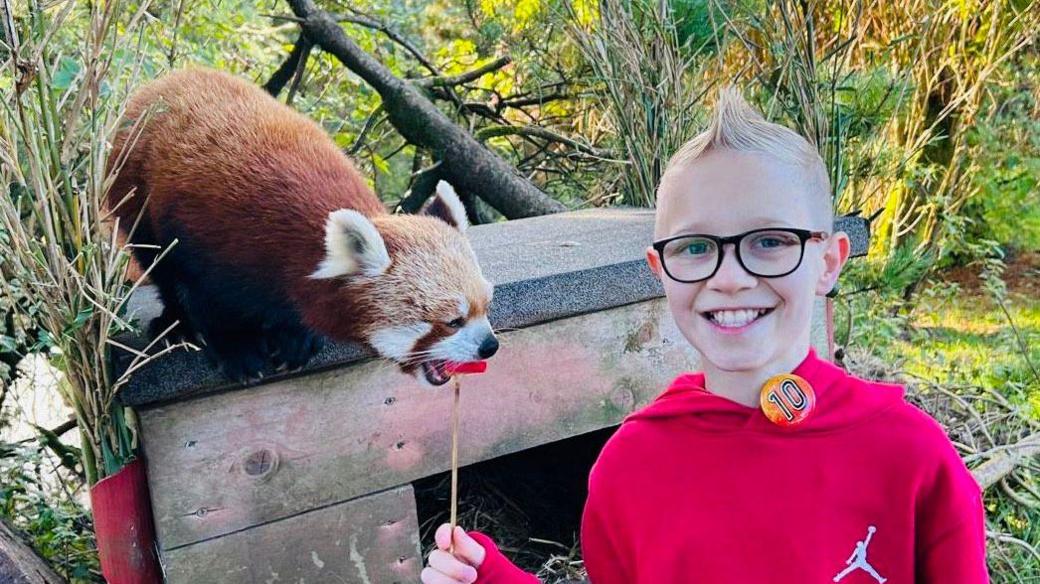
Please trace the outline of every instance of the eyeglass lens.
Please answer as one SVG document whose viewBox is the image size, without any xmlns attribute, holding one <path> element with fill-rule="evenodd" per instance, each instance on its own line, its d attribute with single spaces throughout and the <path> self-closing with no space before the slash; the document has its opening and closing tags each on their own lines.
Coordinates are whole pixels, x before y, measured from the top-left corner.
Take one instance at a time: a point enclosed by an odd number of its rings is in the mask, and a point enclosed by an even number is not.
<svg viewBox="0 0 1040 584">
<path fill-rule="evenodd" d="M 797 235 L 783 231 L 760 231 L 747 234 L 739 243 L 739 255 L 746 270 L 755 275 L 763 277 L 779 276 L 794 271 L 801 259 L 803 243 Z M 720 264 L 720 251 L 716 242 L 710 238 L 692 236 L 674 240 L 665 245 L 662 256 L 666 268 L 673 277 L 680 280 L 697 280 L 709 278 Z"/>
</svg>

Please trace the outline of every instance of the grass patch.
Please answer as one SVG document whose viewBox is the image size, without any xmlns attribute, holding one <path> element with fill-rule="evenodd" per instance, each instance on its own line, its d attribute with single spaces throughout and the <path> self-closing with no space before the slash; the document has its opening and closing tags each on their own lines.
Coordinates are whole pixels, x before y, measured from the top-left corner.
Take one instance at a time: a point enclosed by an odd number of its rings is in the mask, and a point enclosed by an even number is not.
<svg viewBox="0 0 1040 584">
<path fill-rule="evenodd" d="M 980 385 L 998 390 L 1011 401 L 1026 408 L 1033 419 L 1040 420 L 1040 386 L 1033 370 L 1040 361 L 1040 297 L 1012 293 L 1006 306 L 1009 316 L 989 297 L 964 292 L 955 285 L 940 298 L 931 299 L 914 311 L 908 339 L 895 341 L 888 349 L 902 356 L 904 371 L 909 374 L 949 385 Z"/>
</svg>

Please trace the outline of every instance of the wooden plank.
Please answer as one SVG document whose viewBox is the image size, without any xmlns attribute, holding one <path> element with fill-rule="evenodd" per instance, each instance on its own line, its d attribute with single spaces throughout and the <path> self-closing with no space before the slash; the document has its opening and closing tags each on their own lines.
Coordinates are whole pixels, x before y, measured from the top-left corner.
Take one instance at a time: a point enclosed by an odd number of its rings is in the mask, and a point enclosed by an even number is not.
<svg viewBox="0 0 1040 584">
<path fill-rule="evenodd" d="M 158 407 L 140 412 L 158 538 L 162 549 L 177 547 L 397 485 L 449 468 L 451 391 L 422 387 L 387 362 L 369 361 L 347 368 Z M 677 373 L 696 368 L 697 356 L 674 325 L 662 298 L 501 334 L 502 347 L 485 375 L 466 378 L 463 388 L 461 462 L 468 464 L 617 424 L 627 414 L 659 394 Z"/>
<path fill-rule="evenodd" d="M 422 565 L 414 497 L 411 485 L 396 488 L 312 511 L 224 536 L 164 552 L 163 557 L 167 584 L 214 582 L 225 584 L 282 583 L 302 583 L 400 584 L 417 582 Z"/>
</svg>

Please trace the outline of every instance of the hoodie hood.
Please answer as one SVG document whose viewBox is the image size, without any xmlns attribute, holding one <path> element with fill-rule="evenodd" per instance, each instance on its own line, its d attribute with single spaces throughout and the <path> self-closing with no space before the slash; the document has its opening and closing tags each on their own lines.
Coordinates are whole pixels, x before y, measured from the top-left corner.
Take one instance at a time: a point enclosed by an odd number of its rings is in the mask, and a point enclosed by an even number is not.
<svg viewBox="0 0 1040 584">
<path fill-rule="evenodd" d="M 627 417 L 624 423 L 637 422 L 659 423 L 666 421 L 694 425 L 703 430 L 723 432 L 746 431 L 785 434 L 805 434 L 832 431 L 850 427 L 904 402 L 904 389 L 898 385 L 865 381 L 850 375 L 835 365 L 818 357 L 814 349 L 810 348 L 808 355 L 792 372 L 808 381 L 816 394 L 816 409 L 800 424 L 787 428 L 772 424 L 759 408 L 746 406 L 706 391 L 704 373 L 686 373 L 678 376 L 663 394 L 645 408 Z"/>
</svg>

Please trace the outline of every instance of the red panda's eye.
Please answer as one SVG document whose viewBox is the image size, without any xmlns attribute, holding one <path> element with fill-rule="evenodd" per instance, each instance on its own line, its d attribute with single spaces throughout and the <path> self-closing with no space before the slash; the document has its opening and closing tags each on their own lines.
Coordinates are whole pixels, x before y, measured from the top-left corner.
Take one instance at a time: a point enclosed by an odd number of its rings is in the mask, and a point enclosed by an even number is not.
<svg viewBox="0 0 1040 584">
<path fill-rule="evenodd" d="M 463 327 L 466 321 L 462 318 L 457 318 L 447 323 L 447 325 L 451 328 L 457 329 Z"/>
</svg>

